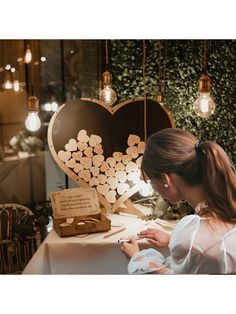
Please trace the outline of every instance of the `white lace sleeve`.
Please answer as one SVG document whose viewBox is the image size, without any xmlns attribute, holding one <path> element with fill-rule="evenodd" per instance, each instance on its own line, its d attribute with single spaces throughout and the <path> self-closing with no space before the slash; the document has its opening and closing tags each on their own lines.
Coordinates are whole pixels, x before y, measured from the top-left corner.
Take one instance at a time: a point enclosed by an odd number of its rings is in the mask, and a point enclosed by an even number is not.
<svg viewBox="0 0 236 314">
<path fill-rule="evenodd" d="M 165 274 L 169 274 L 173 273 L 171 269 L 167 266 L 169 266 L 169 257 L 165 258 L 161 253 L 151 248 L 150 249 L 146 249 L 136 253 L 132 257 L 128 265 L 128 273 L 131 274 L 135 274 L 154 273 Z"/>
</svg>

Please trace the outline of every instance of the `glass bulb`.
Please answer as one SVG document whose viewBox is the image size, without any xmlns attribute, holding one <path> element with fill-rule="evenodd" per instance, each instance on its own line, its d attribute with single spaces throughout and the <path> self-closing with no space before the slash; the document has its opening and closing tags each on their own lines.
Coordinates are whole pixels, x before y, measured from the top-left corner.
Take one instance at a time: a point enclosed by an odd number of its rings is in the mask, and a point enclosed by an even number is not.
<svg viewBox="0 0 236 314">
<path fill-rule="evenodd" d="M 13 89 L 15 92 L 19 92 L 20 90 L 20 82 L 18 80 L 14 80 L 13 83 Z"/>
<path fill-rule="evenodd" d="M 107 104 L 112 106 L 116 100 L 117 98 L 116 92 L 112 89 L 110 85 L 105 85 L 103 89 L 100 93 L 99 97 L 100 99 L 101 100 Z"/>
<path fill-rule="evenodd" d="M 56 112 L 59 106 L 57 102 L 56 101 L 52 101 L 51 106 L 51 110 L 54 112 Z"/>
<path fill-rule="evenodd" d="M 32 132 L 36 131 L 40 128 L 41 124 L 41 122 L 38 115 L 38 112 L 28 112 L 28 115 L 25 122 L 25 125 L 28 130 Z"/>
<path fill-rule="evenodd" d="M 27 47 L 24 59 L 25 63 L 30 63 L 32 59 L 32 54 L 30 49 L 28 48 Z"/>
<path fill-rule="evenodd" d="M 52 102 L 45 103 L 42 107 L 42 109 L 48 112 L 56 112 L 59 106 L 57 102 L 56 101 L 52 101 Z"/>
<path fill-rule="evenodd" d="M 12 89 L 13 85 L 10 79 L 6 79 L 3 84 L 3 88 L 8 90 Z"/>
<path fill-rule="evenodd" d="M 198 99 L 195 102 L 193 106 L 193 109 L 195 113 L 199 116 L 203 118 L 207 118 L 211 116 L 214 113 L 215 109 L 215 103 L 211 97 L 210 98 L 210 93 L 200 93 L 200 95 Z"/>
<path fill-rule="evenodd" d="M 52 106 L 50 102 L 46 103 L 45 103 L 43 107 L 43 111 L 44 110 L 48 112 L 50 112 L 52 110 Z"/>
</svg>

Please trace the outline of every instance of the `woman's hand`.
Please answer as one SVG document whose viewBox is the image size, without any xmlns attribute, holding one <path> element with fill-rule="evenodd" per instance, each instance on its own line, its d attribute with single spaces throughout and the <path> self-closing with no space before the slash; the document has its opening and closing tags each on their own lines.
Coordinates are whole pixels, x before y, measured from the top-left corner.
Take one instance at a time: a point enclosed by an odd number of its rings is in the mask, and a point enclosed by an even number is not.
<svg viewBox="0 0 236 314">
<path fill-rule="evenodd" d="M 130 237 L 129 242 L 125 243 L 122 243 L 121 246 L 121 250 L 130 258 L 137 252 L 139 252 L 139 247 L 137 241 L 136 242 L 135 238 L 131 238 Z"/>
<path fill-rule="evenodd" d="M 158 247 L 163 247 L 168 246 L 170 239 L 170 235 L 164 231 L 161 231 L 163 230 L 153 228 L 149 228 L 149 229 L 142 231 L 141 232 L 137 234 L 139 238 L 146 238 L 148 242 L 149 242 L 157 246 Z"/>
</svg>

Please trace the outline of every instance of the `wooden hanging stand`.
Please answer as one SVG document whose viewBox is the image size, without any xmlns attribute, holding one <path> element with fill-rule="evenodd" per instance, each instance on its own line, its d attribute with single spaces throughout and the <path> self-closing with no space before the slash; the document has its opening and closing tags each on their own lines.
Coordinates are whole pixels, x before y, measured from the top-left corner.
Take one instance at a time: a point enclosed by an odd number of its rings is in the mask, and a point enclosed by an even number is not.
<svg viewBox="0 0 236 314">
<path fill-rule="evenodd" d="M 133 215 L 140 217 L 144 215 L 140 210 L 135 207 L 130 199 L 127 199 L 121 206 L 116 209 L 114 213 L 117 214 L 121 213 L 125 213 Z"/>
</svg>

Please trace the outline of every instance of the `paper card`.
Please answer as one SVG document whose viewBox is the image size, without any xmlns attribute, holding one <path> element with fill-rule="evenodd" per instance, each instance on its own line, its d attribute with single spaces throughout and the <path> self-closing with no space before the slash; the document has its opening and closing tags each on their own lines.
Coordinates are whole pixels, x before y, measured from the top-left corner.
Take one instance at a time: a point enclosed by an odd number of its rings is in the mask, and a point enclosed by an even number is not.
<svg viewBox="0 0 236 314">
<path fill-rule="evenodd" d="M 71 189 L 66 189 L 62 191 L 56 192 L 51 192 L 50 197 L 52 205 L 54 217 L 57 218 L 71 217 L 89 215 L 100 214 L 100 208 L 95 188 L 73 188 Z"/>
</svg>

